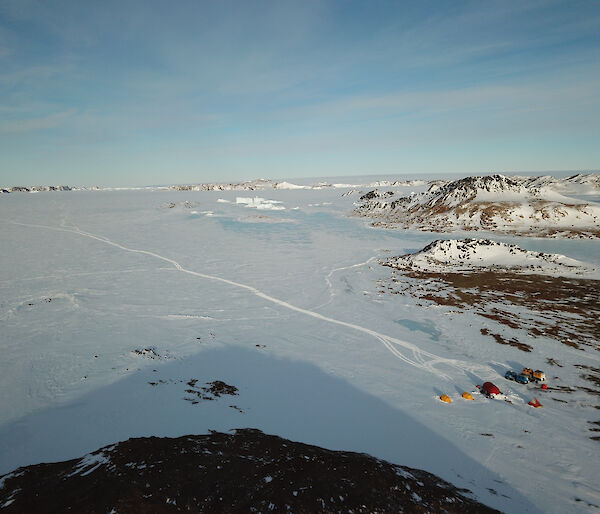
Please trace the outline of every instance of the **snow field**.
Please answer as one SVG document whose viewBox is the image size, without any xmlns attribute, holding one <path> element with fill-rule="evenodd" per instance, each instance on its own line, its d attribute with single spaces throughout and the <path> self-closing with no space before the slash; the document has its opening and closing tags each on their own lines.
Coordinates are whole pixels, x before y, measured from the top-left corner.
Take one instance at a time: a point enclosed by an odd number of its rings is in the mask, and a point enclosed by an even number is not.
<svg viewBox="0 0 600 514">
<path fill-rule="evenodd" d="M 295 220 L 284 229 L 259 229 L 236 222 L 240 207 L 234 203 L 235 193 L 116 192 L 65 194 L 51 193 L 2 198 L 2 228 L 9 246 L 3 246 L 1 284 L 3 332 L 0 341 L 3 354 L 0 394 L 0 474 L 22 464 L 73 457 L 134 435 L 177 435 L 250 425 L 285 437 L 333 448 L 364 451 L 399 463 L 427 469 L 460 486 L 472 489 L 480 500 L 509 512 L 575 512 L 585 506 L 574 497 L 597 503 L 596 462 L 587 457 L 598 449 L 585 430 L 590 399 L 579 392 L 568 396 L 569 406 L 541 399 L 545 409 L 531 409 L 526 404 L 530 391 L 500 378 L 505 369 L 524 365 L 543 366 L 548 352 L 537 346 L 532 354 L 485 342 L 479 333 L 480 321 L 472 314 L 420 306 L 413 299 L 379 293 L 376 280 L 389 278 L 389 269 L 377 265 L 377 259 L 422 247 L 432 240 L 428 235 L 369 230 L 361 220 L 349 220 L 340 216 L 351 209 L 352 198 L 327 191 L 279 191 L 271 195 L 287 207 L 285 216 Z M 240 398 L 193 405 L 183 400 L 186 379 L 221 380 L 240 388 Z M 513 403 L 486 400 L 464 401 L 458 395 L 490 379 L 513 399 Z M 219 216 L 194 218 L 184 209 L 161 210 L 155 207 L 169 200 L 180 203 L 188 197 Z M 598 365 L 594 356 L 560 345 L 552 355 L 560 361 Z M 578 371 L 566 367 L 557 371 L 564 383 L 575 382 Z M 437 400 L 441 392 L 455 400 L 448 406 Z M 152 347 L 158 358 L 132 352 Z M 573 242 L 579 253 L 598 248 Z M 308 204 L 329 203 L 319 214 Z M 412 320 L 417 324 L 405 326 L 397 320 Z M 234 402 L 244 413 L 228 406 Z"/>
</svg>

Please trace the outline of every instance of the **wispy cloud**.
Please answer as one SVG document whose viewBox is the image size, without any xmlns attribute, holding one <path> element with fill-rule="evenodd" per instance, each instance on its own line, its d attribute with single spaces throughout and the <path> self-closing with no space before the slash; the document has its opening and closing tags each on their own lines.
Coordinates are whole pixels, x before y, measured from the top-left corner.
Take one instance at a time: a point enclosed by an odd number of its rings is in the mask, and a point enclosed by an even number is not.
<svg viewBox="0 0 600 514">
<path fill-rule="evenodd" d="M 55 128 L 63 124 L 74 115 L 75 111 L 71 109 L 67 111 L 49 114 L 42 116 L 15 119 L 3 121 L 0 121 L 0 133 L 5 134 L 20 134 Z"/>
<path fill-rule="evenodd" d="M 0 87 L 13 87 L 17 86 L 22 87 L 26 87 L 30 85 L 40 85 L 40 82 L 62 73 L 60 68 L 47 65 L 39 65 L 15 70 L 13 71 L 0 71 Z"/>
<path fill-rule="evenodd" d="M 518 137 L 526 143 L 543 137 L 566 141 L 597 135 L 600 106 L 596 91 L 600 78 L 597 66 L 600 53 L 600 3 L 580 2 L 575 6 L 559 0 L 427 2 L 299 2 L 283 0 L 201 2 L 182 0 L 175 9 L 157 0 L 86 2 L 71 0 L 49 3 L 38 0 L 0 0 L 0 133 L 0 161 L 19 162 L 27 148 L 45 146 L 70 161 L 89 154 L 123 155 L 123 163 L 140 147 L 167 161 L 175 147 L 182 163 L 211 157 L 211 166 L 221 169 L 233 164 L 259 170 L 265 158 L 281 163 L 288 153 L 298 161 L 313 156 L 325 164 L 349 165 L 346 155 L 398 158 L 397 148 L 422 148 L 424 160 L 433 158 L 430 149 L 450 144 L 463 148 L 462 156 L 470 157 L 469 144 Z M 532 143 L 529 159 L 541 155 Z M 588 150 L 589 159 L 600 157 Z"/>
</svg>

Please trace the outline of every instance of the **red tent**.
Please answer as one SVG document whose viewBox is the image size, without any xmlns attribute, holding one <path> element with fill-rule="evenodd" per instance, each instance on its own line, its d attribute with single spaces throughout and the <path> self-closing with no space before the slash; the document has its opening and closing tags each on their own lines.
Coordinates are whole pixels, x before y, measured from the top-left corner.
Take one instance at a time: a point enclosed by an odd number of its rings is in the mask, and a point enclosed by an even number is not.
<svg viewBox="0 0 600 514">
<path fill-rule="evenodd" d="M 481 389 L 483 393 L 488 395 L 489 396 L 502 394 L 497 386 L 490 382 L 486 382 L 482 385 Z"/>
</svg>

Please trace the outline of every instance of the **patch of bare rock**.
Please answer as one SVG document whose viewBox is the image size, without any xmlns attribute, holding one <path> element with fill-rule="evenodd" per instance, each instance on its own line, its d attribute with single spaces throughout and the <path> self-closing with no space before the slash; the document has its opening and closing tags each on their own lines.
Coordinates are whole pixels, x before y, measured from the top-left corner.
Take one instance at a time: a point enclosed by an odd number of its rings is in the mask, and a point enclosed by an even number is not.
<svg viewBox="0 0 600 514">
<path fill-rule="evenodd" d="M 80 459 L 24 467 L 0 478 L 0 505 L 6 513 L 86 512 L 91 513 L 126 512 L 130 513 L 205 512 L 293 512 L 297 513 L 332 512 L 346 513 L 403 512 L 487 513 L 496 511 L 461 494 L 465 492 L 427 472 L 397 465 L 362 454 L 329 450 L 288 440 L 253 429 L 239 429 L 232 434 L 213 432 L 207 435 L 193 435 L 176 438 L 136 438 L 99 450 Z"/>
</svg>

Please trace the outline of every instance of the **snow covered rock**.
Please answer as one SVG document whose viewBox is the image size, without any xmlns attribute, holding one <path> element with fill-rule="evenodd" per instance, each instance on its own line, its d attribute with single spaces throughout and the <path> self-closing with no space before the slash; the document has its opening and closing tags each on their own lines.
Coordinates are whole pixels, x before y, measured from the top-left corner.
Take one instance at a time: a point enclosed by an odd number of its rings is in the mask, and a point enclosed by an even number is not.
<svg viewBox="0 0 600 514">
<path fill-rule="evenodd" d="M 600 278 L 598 270 L 581 262 L 559 254 L 552 254 L 536 252 L 523 249 L 516 245 L 493 241 L 488 239 L 465 239 L 463 240 L 435 240 L 417 253 L 393 257 L 385 261 L 384 265 L 403 270 L 436 273 L 457 273 L 485 271 L 508 271 L 520 273 L 530 273 L 547 275 L 592 278 Z"/>
<path fill-rule="evenodd" d="M 500 175 L 478 177 L 468 177 L 456 181 L 432 183 L 426 192 L 401 196 L 396 192 L 381 192 L 374 190 L 362 196 L 354 212 L 358 215 L 378 219 L 376 226 L 395 226 L 440 232 L 459 230 L 483 230 L 539 236 L 586 237 L 600 237 L 600 204 L 562 196 L 548 181 L 528 180 L 519 177 L 511 178 Z"/>
<path fill-rule="evenodd" d="M 35 192 L 58 191 L 68 191 L 82 189 L 74 187 L 65 185 L 53 186 L 49 185 L 47 186 L 22 186 L 4 187 L 0 188 L 0 193 L 23 192 Z"/>
</svg>

